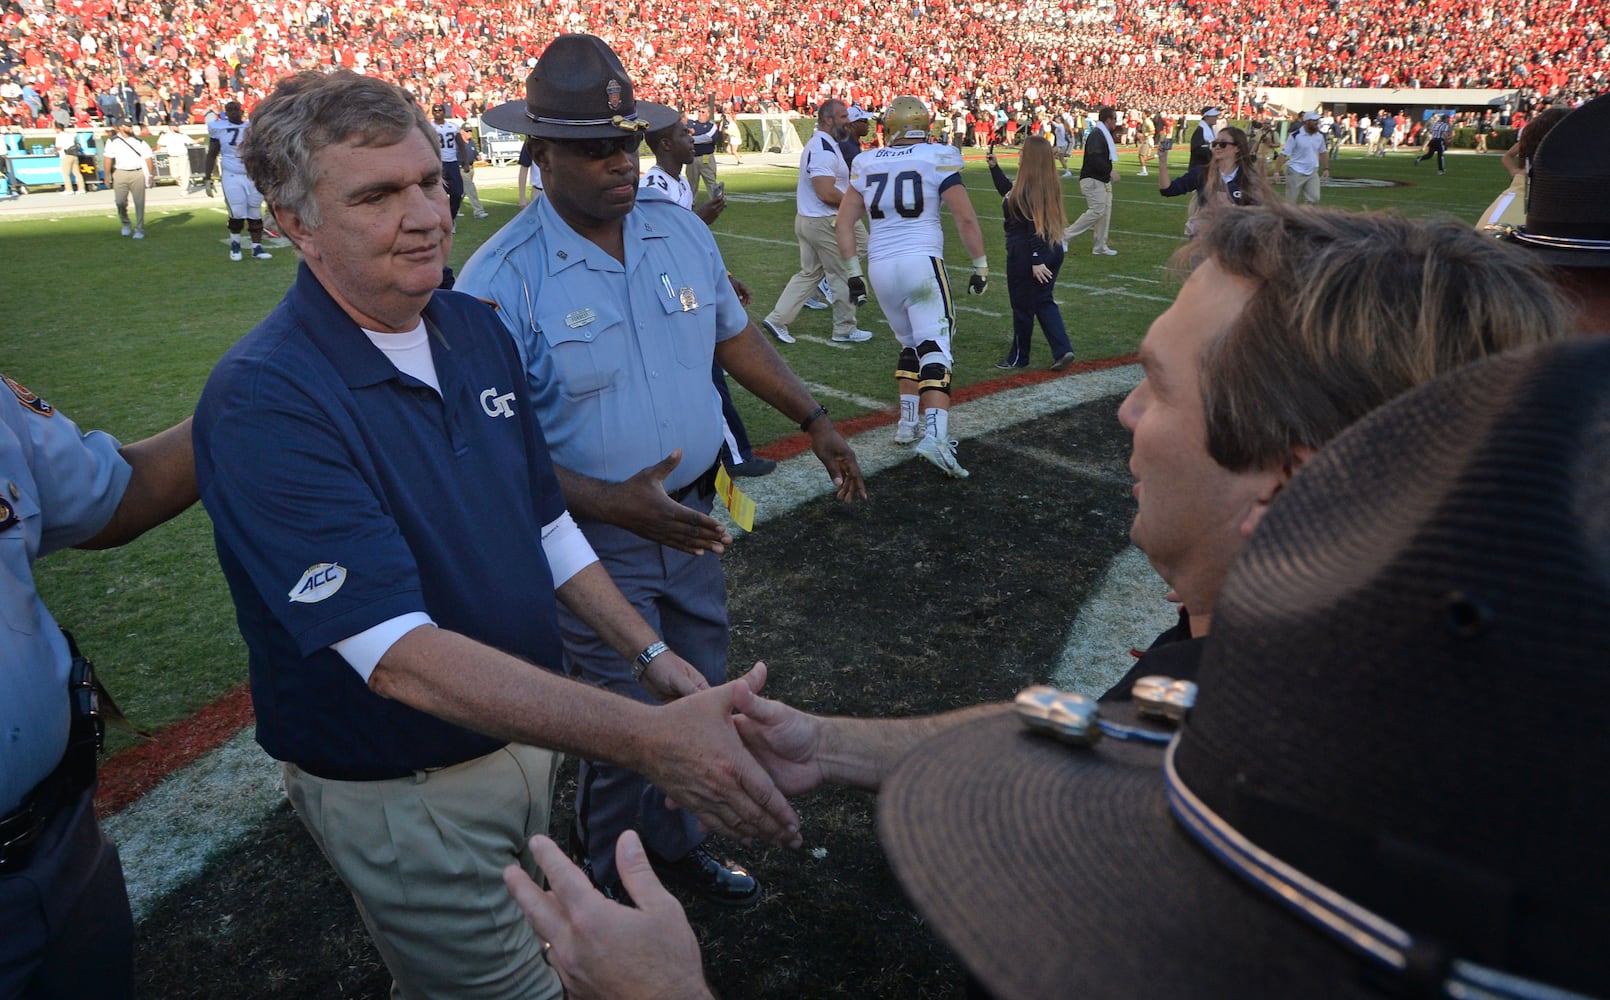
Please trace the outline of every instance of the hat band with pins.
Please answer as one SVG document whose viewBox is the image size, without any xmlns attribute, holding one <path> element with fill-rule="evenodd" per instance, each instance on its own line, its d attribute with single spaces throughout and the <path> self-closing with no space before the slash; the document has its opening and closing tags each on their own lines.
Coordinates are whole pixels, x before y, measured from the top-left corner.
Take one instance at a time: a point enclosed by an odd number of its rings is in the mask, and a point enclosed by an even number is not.
<svg viewBox="0 0 1610 1000">
<path fill-rule="evenodd" d="M 590 127 L 610 125 L 628 132 L 650 130 L 650 123 L 633 115 L 615 115 L 607 118 L 589 119 L 565 119 L 540 116 L 527 111 L 524 116 L 533 123 L 575 127 Z"/>
<path fill-rule="evenodd" d="M 1410 933 L 1256 845 L 1205 803 L 1181 779 L 1174 760 L 1181 741 L 1177 736 L 1164 754 L 1164 776 L 1170 810 L 1190 836 L 1230 870 L 1358 954 L 1399 974 L 1411 973 L 1411 957 L 1420 944 Z M 1496 1000 L 1589 1000 L 1584 995 L 1458 958 L 1449 958 L 1439 971 L 1439 993 L 1448 997 Z"/>
</svg>

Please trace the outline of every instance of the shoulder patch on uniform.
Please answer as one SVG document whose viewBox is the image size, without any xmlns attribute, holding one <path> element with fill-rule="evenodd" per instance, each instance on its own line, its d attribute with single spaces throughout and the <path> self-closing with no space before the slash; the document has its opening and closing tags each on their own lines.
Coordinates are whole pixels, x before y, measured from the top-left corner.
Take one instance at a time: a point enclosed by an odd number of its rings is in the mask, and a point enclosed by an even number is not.
<svg viewBox="0 0 1610 1000">
<path fill-rule="evenodd" d="M 332 596 L 341 588 L 347 576 L 347 571 L 337 563 L 318 563 L 308 568 L 287 595 L 291 602 L 312 604 L 322 601 Z"/>
<path fill-rule="evenodd" d="M 0 376 L 4 383 L 14 394 L 24 407 L 44 417 L 53 417 L 55 412 L 54 407 L 27 388 L 8 376 Z"/>
</svg>

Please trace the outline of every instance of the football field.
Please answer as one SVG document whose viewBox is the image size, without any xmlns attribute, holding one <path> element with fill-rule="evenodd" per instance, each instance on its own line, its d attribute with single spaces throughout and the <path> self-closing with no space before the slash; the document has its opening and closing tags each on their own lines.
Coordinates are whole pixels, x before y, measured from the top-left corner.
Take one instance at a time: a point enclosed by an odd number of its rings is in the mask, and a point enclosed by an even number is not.
<svg viewBox="0 0 1610 1000">
<path fill-rule="evenodd" d="M 854 438 L 869 476 L 870 504 L 845 509 L 824 498 L 825 477 L 808 455 L 787 461 L 773 478 L 749 482 L 763 519 L 727 556 L 735 668 L 764 657 L 773 668 L 773 692 L 808 709 L 847 714 L 914 714 L 1004 697 L 1036 680 L 1096 689 L 1169 615 L 1160 587 L 1128 545 L 1127 442 L 1113 411 L 1139 373 L 1125 361 L 1177 286 L 1163 265 L 1180 243 L 1186 200 L 1159 198 L 1154 177 L 1137 177 L 1133 152 L 1122 157 L 1110 241 L 1118 257 L 1092 257 L 1088 235 L 1072 245 L 1056 294 L 1082 365 L 1063 375 L 1043 371 L 1051 359 L 1038 332 L 1034 368 L 1020 374 L 995 370 L 1011 337 L 999 203 L 980 157 L 969 156 L 966 181 L 989 247 L 993 281 L 985 297 L 961 295 L 970 266 L 947 216 L 947 249 L 957 310 L 954 431 L 972 478 L 952 482 L 888 442 L 897 347 L 874 301 L 859 313 L 873 340 L 855 345 L 831 343 L 829 313 L 805 311 L 791 327 L 799 342 L 777 348 Z M 343 892 L 277 796 L 272 769 L 239 725 L 245 653 L 200 507 L 121 551 L 58 554 L 36 567 L 46 602 L 74 632 L 131 718 L 159 732 L 158 751 L 112 736 L 107 824 L 122 846 L 139 915 L 143 996 L 382 996 L 386 980 Z M 191 410 L 212 363 L 277 303 L 295 273 L 295 252 L 276 245 L 272 261 L 229 262 L 221 201 L 196 195 L 151 206 L 142 243 L 119 238 L 108 192 L 75 198 L 32 194 L 0 214 L 8 272 L 0 368 L 80 423 L 132 440 L 173 424 Z M 876 848 L 868 796 L 830 791 L 802 802 L 808 851 L 746 853 L 769 891 L 759 908 L 736 914 L 689 908 L 705 943 L 713 983 L 724 996 L 958 996 L 954 969 L 903 903 Z M 1473 219 L 1509 181 L 1496 156 L 1452 155 L 1445 177 L 1406 153 L 1375 160 L 1345 150 L 1323 195 L 1327 206 Z M 751 288 L 758 322 L 799 263 L 793 231 L 795 167 L 782 161 L 733 169 L 720 157 L 730 206 L 713 228 L 731 271 Z M 515 210 L 511 172 L 482 168 L 476 176 L 491 219 L 461 219 L 451 262 L 457 267 Z M 799 452 L 797 428 L 734 385 L 734 393 L 759 451 L 781 459 Z M 1084 208 L 1074 180 L 1064 180 L 1070 221 Z"/>
</svg>

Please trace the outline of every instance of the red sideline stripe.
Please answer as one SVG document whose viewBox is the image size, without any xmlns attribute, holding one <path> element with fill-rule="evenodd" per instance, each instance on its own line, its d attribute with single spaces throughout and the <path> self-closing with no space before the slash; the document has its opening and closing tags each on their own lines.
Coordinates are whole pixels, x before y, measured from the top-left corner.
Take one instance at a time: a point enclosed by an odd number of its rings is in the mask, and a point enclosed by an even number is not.
<svg viewBox="0 0 1610 1000">
<path fill-rule="evenodd" d="M 1073 374 L 1097 371 L 1137 363 L 1138 354 L 1127 354 L 1121 356 L 1092 361 L 1076 362 L 1060 372 L 1045 369 L 1029 370 L 956 389 L 952 394 L 952 403 L 962 403 L 1002 391 L 1039 383 Z M 835 420 L 835 426 L 846 437 L 898 421 L 898 413 L 892 409 L 864 414 L 841 422 Z M 755 450 L 756 454 L 775 460 L 786 459 L 810 450 L 809 434 L 797 433 Z"/>
<path fill-rule="evenodd" d="M 248 683 L 243 683 L 187 718 L 159 730 L 152 739 L 144 741 L 107 759 L 99 769 L 99 786 L 96 797 L 97 812 L 103 816 L 115 814 L 142 796 L 166 777 L 220 746 L 252 721 L 253 712 Z"/>
</svg>

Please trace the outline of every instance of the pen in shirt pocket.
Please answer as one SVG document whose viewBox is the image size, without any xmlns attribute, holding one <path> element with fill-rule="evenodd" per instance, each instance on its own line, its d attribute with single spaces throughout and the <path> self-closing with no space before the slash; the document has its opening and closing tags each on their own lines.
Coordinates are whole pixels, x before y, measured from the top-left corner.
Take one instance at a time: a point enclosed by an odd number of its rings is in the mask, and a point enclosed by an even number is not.
<svg viewBox="0 0 1610 1000">
<path fill-rule="evenodd" d="M 661 272 L 660 279 L 668 297 L 675 302 L 677 297 L 667 273 Z"/>
</svg>

